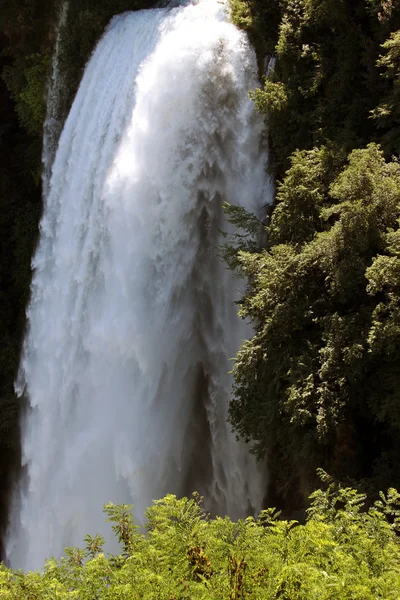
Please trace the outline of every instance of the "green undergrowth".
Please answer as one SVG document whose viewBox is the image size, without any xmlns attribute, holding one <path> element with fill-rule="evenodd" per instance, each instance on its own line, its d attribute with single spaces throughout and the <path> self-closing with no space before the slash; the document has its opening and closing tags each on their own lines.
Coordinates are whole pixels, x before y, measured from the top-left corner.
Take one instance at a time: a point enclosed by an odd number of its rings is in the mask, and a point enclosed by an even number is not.
<svg viewBox="0 0 400 600">
<path fill-rule="evenodd" d="M 0 565 L 0 597 L 4 600 L 80 599 L 125 600 L 145 599 L 164 600 L 198 600 L 202 599 L 229 600 L 254 599 L 306 600 L 350 599 L 355 600 L 398 599 L 400 595 L 400 548 L 398 538 L 400 496 L 393 488 L 366 509 L 366 498 L 354 489 L 341 487 L 331 482 L 326 474 L 322 473 L 326 489 L 313 492 L 305 524 L 280 519 L 276 509 L 263 510 L 258 517 L 233 522 L 227 517 L 210 518 L 203 510 L 199 496 L 179 499 L 169 494 L 146 511 L 145 533 L 140 532 L 132 517 L 131 506 L 108 504 L 104 508 L 121 548 L 120 555 L 106 555 L 103 550 L 104 539 L 100 536 L 85 536 L 85 548 L 67 548 L 61 560 L 49 559 L 41 572 L 14 572 Z"/>
</svg>

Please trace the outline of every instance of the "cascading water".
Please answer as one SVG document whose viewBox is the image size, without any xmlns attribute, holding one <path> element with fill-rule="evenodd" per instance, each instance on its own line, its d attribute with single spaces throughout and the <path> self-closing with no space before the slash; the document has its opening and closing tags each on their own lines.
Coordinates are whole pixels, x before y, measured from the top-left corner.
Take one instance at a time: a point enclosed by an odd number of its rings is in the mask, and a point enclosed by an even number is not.
<svg viewBox="0 0 400 600">
<path fill-rule="evenodd" d="M 51 73 L 48 84 L 47 97 L 46 116 L 44 127 L 42 161 L 42 179 L 44 196 L 47 197 L 49 190 L 49 182 L 51 174 L 51 169 L 55 154 L 62 126 L 61 117 L 65 96 L 65 84 L 63 74 L 60 68 L 60 56 L 62 45 L 62 39 L 67 21 L 68 11 L 69 5 L 67 0 L 63 0 L 60 6 L 58 24 L 56 32 L 56 41 L 55 48 L 52 60 Z"/>
<path fill-rule="evenodd" d="M 235 440 L 226 421 L 231 384 L 230 361 L 249 329 L 237 318 L 234 303 L 241 285 L 217 258 L 220 230 L 224 227 L 222 203 L 226 200 L 256 211 L 269 199 L 262 123 L 247 95 L 257 82 L 255 57 L 245 35 L 228 22 L 224 4 L 215 0 L 203 0 L 193 5 L 128 13 L 114 18 L 90 60 L 59 142 L 41 226 L 41 239 L 35 258 L 28 331 L 25 342 L 18 385 L 29 404 L 22 428 L 25 476 L 16 495 L 15 508 L 6 549 L 12 566 L 26 569 L 42 566 L 46 556 L 61 554 L 65 546 L 80 543 L 86 533 L 105 532 L 103 502 L 134 502 L 138 516 L 151 501 L 167 493 L 186 494 L 195 489 L 205 495 L 207 509 L 235 517 L 260 508 L 266 481 L 244 447 Z"/>
</svg>

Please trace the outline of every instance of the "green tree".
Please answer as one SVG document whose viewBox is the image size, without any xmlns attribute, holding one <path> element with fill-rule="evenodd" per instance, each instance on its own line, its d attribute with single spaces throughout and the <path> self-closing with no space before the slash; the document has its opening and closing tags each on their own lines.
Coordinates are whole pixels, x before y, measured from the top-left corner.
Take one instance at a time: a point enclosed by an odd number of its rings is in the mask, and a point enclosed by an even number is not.
<svg viewBox="0 0 400 600">
<path fill-rule="evenodd" d="M 389 150 L 398 154 L 400 151 L 400 31 L 395 31 L 385 42 L 382 46 L 384 51 L 378 62 L 378 66 L 383 69 L 382 74 L 389 84 L 389 88 L 380 104 L 372 113 L 373 117 L 377 120 L 378 126 L 383 130 L 382 141 Z"/>
<path fill-rule="evenodd" d="M 256 334 L 239 349 L 234 368 L 235 397 L 230 406 L 230 419 L 236 431 L 249 442 L 258 457 L 268 456 L 274 484 L 283 498 L 297 488 L 307 495 L 317 466 L 322 465 L 338 477 L 364 478 L 374 475 L 374 460 L 377 471 L 379 460 L 397 448 L 400 419 L 400 382 L 399 275 L 400 164 L 396 160 L 386 162 L 379 147 L 371 143 L 366 149 L 353 151 L 345 168 L 338 173 L 339 156 L 325 148 L 294 153 L 292 164 L 277 192 L 277 203 L 267 230 L 267 248 L 259 252 L 246 252 L 239 247 L 233 254 L 240 274 L 248 279 L 249 286 L 240 303 L 240 315 L 252 321 Z M 398 482 L 400 474 L 393 456 L 386 470 Z"/>
<path fill-rule="evenodd" d="M 381 140 L 383 132 L 378 130 L 375 121 L 368 117 L 385 95 L 390 95 L 390 83 L 380 76 L 377 61 L 381 50 L 380 44 L 400 26 L 400 7 L 391 2 L 356 0 L 281 0 L 276 14 L 280 15 L 277 41 L 272 35 L 276 64 L 265 79 L 263 87 L 252 92 L 252 96 L 261 112 L 265 114 L 269 130 L 275 171 L 280 179 L 289 165 L 289 157 L 297 149 L 308 149 L 333 142 L 348 152 L 373 140 Z M 233 6 L 246 7 L 242 11 L 244 27 L 250 27 L 256 12 L 251 3 L 235 2 Z M 389 151 L 398 146 L 386 146 Z M 398 135 L 391 132 L 398 142 Z"/>
</svg>

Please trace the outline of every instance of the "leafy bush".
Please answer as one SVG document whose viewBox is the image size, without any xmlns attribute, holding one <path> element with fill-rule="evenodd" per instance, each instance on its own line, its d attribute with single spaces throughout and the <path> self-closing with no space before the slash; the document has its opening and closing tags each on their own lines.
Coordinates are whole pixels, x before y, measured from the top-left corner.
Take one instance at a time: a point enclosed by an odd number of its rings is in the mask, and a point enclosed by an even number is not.
<svg viewBox="0 0 400 600">
<path fill-rule="evenodd" d="M 284 600 L 351 600 L 397 600 L 400 593 L 400 548 L 396 533 L 399 527 L 400 495 L 391 489 L 366 511 L 365 496 L 350 488 L 343 488 L 330 482 L 325 491 L 319 490 L 313 492 L 306 522 L 303 526 L 296 521 L 279 520 L 279 512 L 272 509 L 262 511 L 259 517 L 233 522 L 227 517 L 210 518 L 202 509 L 199 497 L 178 499 L 170 494 L 147 510 L 146 533 L 140 533 L 130 514 L 131 506 L 107 504 L 105 510 L 122 547 L 122 555 L 105 555 L 102 548 L 104 540 L 100 536 L 86 537 L 86 548 L 66 548 L 64 558 L 48 560 L 42 572 L 30 573 L 14 572 L 0 565 L 0 597 L 5 600 L 77 599 L 82 600 L 152 599 L 157 600 L 197 599 L 234 600 Z"/>
</svg>

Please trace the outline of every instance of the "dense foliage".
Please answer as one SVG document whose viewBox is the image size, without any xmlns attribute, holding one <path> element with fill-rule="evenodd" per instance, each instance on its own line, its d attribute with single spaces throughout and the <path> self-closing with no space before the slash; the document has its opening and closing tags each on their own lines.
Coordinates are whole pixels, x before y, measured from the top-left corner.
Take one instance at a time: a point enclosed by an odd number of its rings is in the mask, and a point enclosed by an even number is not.
<svg viewBox="0 0 400 600">
<path fill-rule="evenodd" d="M 240 305 L 240 315 L 251 318 L 255 326 L 255 336 L 243 345 L 237 357 L 234 369 L 236 398 L 231 405 L 231 420 L 239 433 L 255 442 L 254 448 L 259 457 L 269 452 L 271 469 L 276 472 L 275 485 L 290 490 L 293 476 L 307 490 L 316 467 L 325 464 L 336 476 L 357 478 L 379 476 L 382 471 L 398 480 L 397 454 L 389 458 L 388 453 L 396 451 L 400 420 L 400 344 L 399 313 L 400 269 L 399 251 L 400 185 L 400 164 L 395 161 L 387 163 L 378 147 L 372 144 L 367 149 L 352 151 L 347 166 L 335 176 L 334 157 L 326 148 L 297 152 L 292 157 L 292 164 L 277 192 L 277 202 L 267 229 L 267 248 L 255 253 L 240 250 L 230 259 L 251 284 Z"/>
<path fill-rule="evenodd" d="M 279 0 L 266 3 L 259 0 L 234 0 L 233 19 L 254 36 L 258 31 L 261 6 L 273 6 L 274 13 L 279 15 L 280 21 L 275 31 L 276 44 L 272 52 L 277 60 L 265 81 L 264 88 L 254 92 L 253 96 L 260 110 L 267 112 L 275 170 L 280 178 L 288 167 L 290 154 L 297 149 L 310 149 L 314 146 L 335 142 L 347 151 L 374 141 L 383 141 L 389 154 L 397 149 L 397 140 L 391 131 L 396 114 L 396 92 L 398 95 L 398 38 L 394 32 L 400 28 L 400 9 L 398 3 L 384 0 Z M 382 103 L 381 111 L 372 117 L 372 111 Z M 239 17 L 247 11 L 250 15 L 247 21 Z M 385 57 L 380 59 L 384 42 Z"/>
<path fill-rule="evenodd" d="M 229 209 L 231 220 L 248 231 L 248 238 L 235 237 L 225 249 L 225 259 L 250 282 L 240 305 L 241 315 L 252 320 L 256 334 L 239 351 L 234 368 L 236 396 L 229 411 L 234 429 L 249 442 L 257 456 L 268 455 L 273 498 L 288 509 L 299 507 L 313 487 L 315 467 L 322 466 L 339 478 L 356 480 L 375 493 L 381 487 L 400 484 L 399 452 L 400 360 L 399 262 L 400 166 L 394 157 L 400 148 L 399 104 L 400 76 L 400 4 L 384 0 L 282 0 L 275 2 L 280 18 L 274 51 L 276 62 L 260 89 L 250 92 L 259 110 L 265 114 L 270 134 L 273 169 L 278 178 L 276 199 L 268 215 L 267 241 L 262 251 L 253 243 L 255 222 L 241 210 Z M 253 32 L 262 2 L 235 0 L 232 14 L 238 25 Z"/>
<path fill-rule="evenodd" d="M 280 520 L 278 512 L 273 509 L 264 510 L 257 519 L 250 517 L 243 521 L 233 522 L 227 517 L 212 519 L 203 512 L 198 497 L 179 499 L 169 494 L 146 511 L 146 533 L 142 533 L 133 521 L 129 505 L 105 505 L 105 511 L 121 546 L 121 555 L 105 555 L 102 536 L 85 536 L 86 548 L 68 548 L 61 560 L 49 559 L 42 572 L 22 574 L 0 566 L 0 596 L 5 600 L 84 599 L 209 600 L 273 600 L 347 600 L 397 600 L 400 594 L 400 547 L 398 539 L 400 495 L 392 488 L 366 511 L 364 506 L 365 496 L 350 488 L 343 488 L 330 483 L 327 490 L 313 492 L 306 523 Z"/>
</svg>

